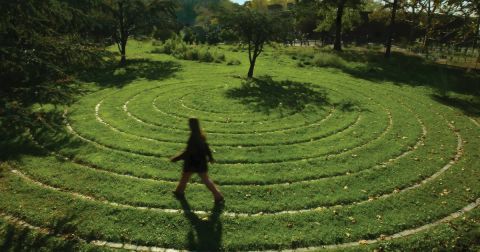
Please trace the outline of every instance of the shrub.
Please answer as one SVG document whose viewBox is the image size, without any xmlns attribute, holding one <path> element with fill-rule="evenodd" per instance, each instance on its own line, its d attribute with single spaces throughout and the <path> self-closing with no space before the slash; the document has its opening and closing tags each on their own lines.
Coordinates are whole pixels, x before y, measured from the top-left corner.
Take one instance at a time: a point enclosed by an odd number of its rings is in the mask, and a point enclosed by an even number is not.
<svg viewBox="0 0 480 252">
<path fill-rule="evenodd" d="M 187 48 L 186 44 L 182 43 L 176 45 L 174 49 L 171 54 L 175 57 L 179 59 L 184 59 L 186 58 L 186 54 L 189 49 Z"/>
<path fill-rule="evenodd" d="M 316 66 L 321 67 L 331 67 L 342 68 L 346 66 L 346 61 L 336 55 L 328 53 L 318 53 L 320 54 L 316 54 L 314 58 L 312 63 Z"/>
<path fill-rule="evenodd" d="M 0 163 L 0 178 L 4 176 L 4 174 L 6 174 L 8 170 L 8 165 L 7 167 L 6 163 Z"/>
<path fill-rule="evenodd" d="M 179 54 L 185 52 L 186 50 L 187 45 L 178 37 L 174 37 L 165 41 L 165 43 L 163 43 L 163 53 L 168 54 L 172 54 L 176 53 Z"/>
<path fill-rule="evenodd" d="M 165 53 L 165 49 L 163 45 L 161 46 L 159 46 L 151 51 L 151 53 L 154 53 L 161 54 Z"/>
<path fill-rule="evenodd" d="M 202 49 L 200 50 L 199 51 L 199 61 L 202 62 L 213 62 L 214 60 L 214 59 L 212 55 L 208 49 Z"/>
<path fill-rule="evenodd" d="M 366 47 L 368 48 L 366 49 L 375 50 L 382 50 L 384 47 L 384 45 L 380 44 L 368 43 Z"/>
<path fill-rule="evenodd" d="M 192 48 L 188 49 L 185 53 L 185 58 L 183 59 L 188 60 L 197 60 L 199 59 L 199 55 L 198 50 L 197 48 Z"/>
<path fill-rule="evenodd" d="M 163 42 L 162 41 L 154 40 L 152 42 L 153 47 L 154 46 L 163 46 Z"/>
<path fill-rule="evenodd" d="M 226 60 L 225 54 L 221 53 L 216 53 L 216 60 L 218 60 L 222 62 Z"/>
<path fill-rule="evenodd" d="M 313 59 L 315 56 L 314 52 L 310 50 L 306 51 L 308 50 L 305 50 L 301 52 L 300 55 L 303 58 L 308 58 Z"/>
<path fill-rule="evenodd" d="M 154 31 L 153 36 L 156 39 L 164 41 L 168 39 L 169 39 L 173 38 L 177 36 L 175 32 L 171 30 L 167 29 L 161 29 Z"/>
<path fill-rule="evenodd" d="M 242 63 L 237 59 L 230 59 L 227 63 L 227 65 L 239 65 Z"/>
<path fill-rule="evenodd" d="M 124 68 L 119 68 L 115 70 L 113 74 L 115 76 L 122 76 L 127 74 L 127 70 Z"/>
<path fill-rule="evenodd" d="M 155 53 L 162 53 L 171 55 L 178 59 L 199 61 L 202 62 L 213 62 L 220 63 L 225 61 L 226 57 L 224 53 L 220 53 L 216 52 L 213 55 L 210 51 L 208 47 L 200 46 L 194 46 L 188 45 L 178 37 L 166 40 L 164 43 L 158 42 L 153 43 L 158 46 L 150 52 Z"/>
</svg>

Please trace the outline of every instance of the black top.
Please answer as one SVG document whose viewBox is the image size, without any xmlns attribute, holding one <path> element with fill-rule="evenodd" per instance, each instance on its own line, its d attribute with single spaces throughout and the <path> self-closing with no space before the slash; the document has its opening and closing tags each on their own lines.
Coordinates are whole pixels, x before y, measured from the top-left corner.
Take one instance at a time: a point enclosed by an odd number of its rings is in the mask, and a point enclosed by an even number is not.
<svg viewBox="0 0 480 252">
<path fill-rule="evenodd" d="M 202 173 L 208 171 L 208 161 L 214 160 L 210 149 L 207 143 L 202 139 L 201 141 L 195 140 L 190 137 L 188 141 L 186 150 L 182 153 L 184 161 L 183 172 L 197 172 Z"/>
</svg>

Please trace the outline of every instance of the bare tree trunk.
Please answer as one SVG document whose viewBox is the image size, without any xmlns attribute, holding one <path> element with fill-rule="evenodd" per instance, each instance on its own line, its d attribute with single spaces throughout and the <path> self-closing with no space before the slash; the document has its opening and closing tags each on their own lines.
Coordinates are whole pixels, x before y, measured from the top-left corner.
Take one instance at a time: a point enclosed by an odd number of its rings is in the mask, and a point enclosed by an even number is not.
<svg viewBox="0 0 480 252">
<path fill-rule="evenodd" d="M 345 0 L 341 0 L 338 5 L 337 8 L 336 23 L 336 34 L 334 44 L 334 50 L 339 51 L 343 50 L 342 49 L 342 20 L 345 4 Z"/>
<path fill-rule="evenodd" d="M 255 62 L 256 64 L 255 60 L 254 60 L 250 62 L 250 65 L 249 70 L 247 76 L 249 78 L 253 78 L 254 69 L 255 67 Z"/>
<path fill-rule="evenodd" d="M 473 42 L 472 47 L 474 53 L 477 46 L 478 40 L 478 39 L 480 35 L 480 13 L 479 16 L 477 18 L 477 22 L 475 35 L 473 39 Z M 480 6 L 478 8 L 480 11 Z"/>
<path fill-rule="evenodd" d="M 429 53 L 429 38 L 431 26 L 432 13 L 431 12 L 431 0 L 427 0 L 427 15 L 426 30 L 424 38 L 424 43 L 423 45 L 426 56 L 428 59 Z"/>
<path fill-rule="evenodd" d="M 120 49 L 121 56 L 120 65 L 122 65 L 122 66 L 126 64 L 126 45 L 127 43 L 126 38 L 125 40 L 121 42 L 121 51 Z"/>
<path fill-rule="evenodd" d="M 256 62 L 256 60 L 261 51 L 258 45 L 254 45 L 253 52 L 253 54 L 252 55 L 251 49 L 252 49 L 250 45 L 249 48 L 249 60 L 250 64 L 249 69 L 247 74 L 247 78 L 253 78 L 254 70 Z"/>
<path fill-rule="evenodd" d="M 479 53 L 475 64 L 475 68 L 473 69 L 477 69 L 477 67 L 480 62 L 480 53 Z"/>
<path fill-rule="evenodd" d="M 254 68 L 255 68 L 256 60 L 261 53 L 262 53 L 264 44 L 266 42 L 258 40 L 257 40 L 254 45 L 253 52 L 253 56 L 251 53 L 251 46 L 249 46 L 249 55 L 250 65 L 249 70 L 247 76 L 249 78 L 253 78 Z"/>
<path fill-rule="evenodd" d="M 390 27 L 389 28 L 387 37 L 386 46 L 385 56 L 386 58 L 390 58 L 391 53 L 392 39 L 394 31 L 395 21 L 396 12 L 397 8 L 398 0 L 394 0 L 391 13 Z"/>
<path fill-rule="evenodd" d="M 119 48 L 121 56 L 121 59 L 119 64 L 123 66 L 124 65 L 126 64 L 126 47 L 128 39 L 128 33 L 126 30 L 125 24 L 124 7 L 123 2 L 119 2 L 118 4 L 119 12 L 119 17 L 118 15 L 119 21 L 119 36 L 117 44 L 119 44 Z"/>
</svg>

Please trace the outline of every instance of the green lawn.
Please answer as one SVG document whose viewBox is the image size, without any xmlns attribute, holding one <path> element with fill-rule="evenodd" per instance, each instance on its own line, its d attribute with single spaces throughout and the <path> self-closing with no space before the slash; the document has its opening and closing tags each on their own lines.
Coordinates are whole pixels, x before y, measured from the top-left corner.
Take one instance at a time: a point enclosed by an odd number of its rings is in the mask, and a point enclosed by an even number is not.
<svg viewBox="0 0 480 252">
<path fill-rule="evenodd" d="M 226 60 L 215 63 L 181 60 L 166 54 L 152 53 L 158 46 L 148 42 L 131 41 L 128 48 L 129 64 L 123 68 L 102 67 L 77 77 L 86 91 L 69 108 L 46 108 L 63 115 L 61 124 L 46 123 L 44 127 L 31 129 L 31 143 L 13 150 L 0 168 L 0 250 L 29 250 L 41 247 L 45 250 L 111 250 L 118 246 L 128 249 L 223 250 L 286 250 L 298 248 L 352 250 L 429 250 L 435 248 L 447 250 L 478 249 L 480 236 L 480 111 L 478 74 L 432 65 L 412 56 L 397 54 L 387 63 L 378 52 L 354 48 L 338 55 L 306 48 L 268 48 L 258 61 L 254 82 L 243 79 L 248 69 L 247 53 L 236 47 L 226 45 L 209 48 L 216 55 L 225 54 Z M 225 207 L 214 207 L 212 196 L 196 177 L 187 189 L 187 202 L 179 202 L 171 195 L 181 171 L 181 164 L 168 162 L 168 158 L 184 149 L 188 134 L 188 117 L 199 117 L 217 162 L 209 168 L 211 176 L 226 197 Z M 226 64 L 231 60 L 239 60 L 242 64 Z"/>
</svg>

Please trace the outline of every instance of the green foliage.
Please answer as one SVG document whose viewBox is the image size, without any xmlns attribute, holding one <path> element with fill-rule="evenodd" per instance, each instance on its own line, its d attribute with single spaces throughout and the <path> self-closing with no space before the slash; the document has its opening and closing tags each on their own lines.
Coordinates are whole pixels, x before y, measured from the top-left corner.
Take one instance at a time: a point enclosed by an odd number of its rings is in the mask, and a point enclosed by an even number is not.
<svg viewBox="0 0 480 252">
<path fill-rule="evenodd" d="M 32 136 L 45 150 L 35 145 L 8 161 L 29 178 L 7 171 L 0 178 L 0 211 L 47 230 L 56 230 L 68 237 L 72 234 L 86 240 L 102 240 L 185 250 L 229 251 L 294 249 L 335 244 L 358 245 L 360 240 L 387 236 L 433 223 L 461 209 L 478 198 L 479 128 L 474 123 L 480 113 L 474 110 L 463 113 L 456 104 L 463 100 L 467 106 L 475 93 L 469 89 L 462 97 L 453 88 L 463 82 L 473 87 L 479 79 L 456 79 L 468 73 L 436 65 L 430 65 L 413 56 L 395 54 L 391 64 L 373 51 L 345 51 L 336 55 L 344 59 L 350 66 L 337 70 L 309 67 L 301 69 L 293 66 L 295 62 L 311 62 L 319 50 L 295 47 L 266 48 L 260 71 L 275 76 L 246 80 L 233 76 L 241 73 L 241 67 L 176 60 L 170 55 L 148 54 L 154 47 L 150 43 L 130 41 L 130 53 L 144 59 L 131 60 L 123 68 L 98 69 L 99 76 L 87 72 L 92 78 L 84 81 L 104 84 L 101 88 L 92 86 L 92 93 L 81 97 L 67 109 L 66 119 L 73 131 L 63 125 L 41 124 L 32 131 Z M 212 213 L 212 196 L 195 175 L 187 190 L 188 205 L 173 198 L 170 192 L 174 189 L 182 165 L 168 162 L 168 157 L 183 149 L 189 133 L 187 121 L 191 115 L 200 118 L 217 161 L 210 169 L 210 174 L 228 200 L 220 217 Z M 349 251 L 395 250 L 465 250 L 477 247 L 479 210 L 475 209 L 468 214 L 403 238 L 386 239 L 375 244 L 355 246 Z M 50 236 L 32 241 L 5 229 L 0 222 L 0 250 L 22 247 L 30 251 L 30 243 L 46 250 L 70 250 L 62 245 L 72 240 Z M 452 77 L 448 97 L 437 99 L 434 87 L 439 70 Z M 244 53 L 229 51 L 232 46 L 210 47 L 211 52 L 225 52 L 227 59 L 240 58 Z M 409 66 L 420 70 L 417 75 L 404 73 Z M 71 250 L 88 250 L 94 248 L 80 244 Z"/>
<path fill-rule="evenodd" d="M 282 37 L 281 28 L 283 24 L 280 20 L 280 16 L 278 12 L 269 13 L 271 12 L 259 11 L 254 9 L 239 7 L 235 11 L 225 14 L 221 19 L 226 28 L 230 30 L 236 34 L 240 42 L 247 46 L 250 65 L 247 75 L 248 78 L 252 78 L 257 58 L 262 52 L 266 43 L 277 40 Z"/>
<path fill-rule="evenodd" d="M 222 18 L 222 23 L 229 29 L 230 29 L 236 33 L 242 43 L 254 46 L 257 44 L 260 46 L 271 41 L 275 41 L 277 37 L 277 33 L 280 29 L 278 21 L 278 17 L 275 13 L 261 12 L 245 8 L 240 8 L 233 12 L 225 14 Z"/>
<path fill-rule="evenodd" d="M 174 15 L 175 6 L 175 2 L 170 0 L 114 0 L 112 1 L 103 1 L 104 19 L 105 25 L 109 27 L 113 35 L 113 39 L 116 44 L 121 55 L 120 64 L 126 64 L 126 46 L 130 36 L 149 35 L 156 31 L 158 33 L 158 28 L 171 28 Z"/>
<path fill-rule="evenodd" d="M 157 40 L 165 41 L 166 40 L 172 38 L 176 36 L 176 34 L 173 30 L 163 27 L 164 28 L 156 29 L 153 32 L 153 33 L 152 37 Z"/>
<path fill-rule="evenodd" d="M 188 60 L 192 60 L 194 61 L 199 60 L 199 52 L 197 48 L 192 48 L 194 49 L 188 50 L 185 52 L 185 56 L 184 59 Z"/>
<path fill-rule="evenodd" d="M 213 62 L 218 63 L 225 62 L 226 60 L 225 54 L 217 51 L 213 52 L 208 46 L 196 45 L 188 45 L 177 36 L 177 37 L 168 40 L 163 43 L 154 41 L 153 44 L 157 47 L 151 51 L 154 53 L 162 53 L 171 55 L 179 59 L 190 60 L 204 62 Z"/>
<path fill-rule="evenodd" d="M 178 7 L 176 12 L 176 16 L 179 23 L 187 27 L 210 24 L 215 18 L 219 14 L 232 8 L 234 3 L 228 0 L 178 0 Z"/>
<path fill-rule="evenodd" d="M 314 57 L 312 61 L 312 62 L 315 66 L 322 67 L 329 67 L 342 68 L 346 66 L 347 64 L 345 60 L 344 60 L 340 57 L 334 54 L 330 53 L 316 53 Z"/>
<path fill-rule="evenodd" d="M 214 59 L 211 53 L 208 49 L 204 48 L 203 47 L 200 51 L 199 49 L 199 60 L 202 62 L 213 62 L 214 60 Z"/>
<path fill-rule="evenodd" d="M 176 37 L 167 40 L 163 43 L 160 41 L 153 41 L 154 45 L 158 46 L 154 51 L 155 53 L 159 53 L 172 54 L 175 52 L 180 51 L 184 51 L 184 48 L 186 48 L 186 44 L 181 41 L 178 36 L 174 36 Z"/>
<path fill-rule="evenodd" d="M 227 60 L 226 59 L 226 57 L 224 53 L 220 53 L 216 52 L 215 55 L 216 60 L 223 61 Z"/>
<path fill-rule="evenodd" d="M 0 7 L 4 12 L 0 19 L 0 80 L 0 135 L 8 137 L 14 137 L 40 120 L 44 120 L 41 113 L 33 113 L 31 107 L 35 104 L 69 104 L 73 99 L 72 94 L 76 89 L 71 76 L 75 71 L 82 68 L 101 64 L 103 52 L 101 43 L 92 44 L 94 37 L 98 39 L 102 37 L 102 30 L 97 26 L 92 24 L 98 19 L 90 8 L 96 7 L 95 3 L 88 1 L 71 2 L 67 1 L 43 1 L 1 1 Z"/>
<path fill-rule="evenodd" d="M 0 248 L 4 251 L 53 251 L 76 251 L 81 250 L 102 251 L 91 246 L 81 246 L 86 244 L 83 244 L 79 241 L 75 239 L 67 240 L 57 237 L 51 234 L 46 234 L 36 231 L 31 230 L 27 227 L 18 225 L 18 223 L 10 223 L 0 219 Z"/>
<path fill-rule="evenodd" d="M 9 168 L 5 162 L 0 162 L 0 178 L 4 176 L 6 172 L 7 173 L 9 169 Z"/>
<path fill-rule="evenodd" d="M 310 66 L 323 67 L 329 67 L 338 68 L 342 69 L 348 67 L 348 62 L 342 58 L 340 54 L 332 53 L 321 49 L 305 48 L 299 48 L 299 49 L 287 51 L 287 54 L 290 55 L 290 58 L 297 61 L 297 66 L 300 67 Z"/>
<path fill-rule="evenodd" d="M 305 35 L 310 38 L 313 34 L 319 22 L 323 22 L 323 20 L 318 20 L 318 12 L 319 14 L 318 6 L 316 1 L 302 1 L 297 3 L 294 9 L 295 19 L 295 30 L 300 36 Z"/>
<path fill-rule="evenodd" d="M 239 65 L 242 63 L 237 59 L 230 59 L 227 63 L 227 65 Z"/>
<path fill-rule="evenodd" d="M 323 21 L 318 24 L 315 31 L 320 32 L 333 32 L 335 28 L 335 21 L 337 8 L 329 6 L 324 6 L 326 7 L 320 9 L 318 13 L 319 18 Z M 345 8 L 344 13 L 342 19 L 342 29 L 344 32 L 348 32 L 352 30 L 361 23 L 361 19 L 359 14 L 359 10 L 356 8 Z"/>
</svg>

